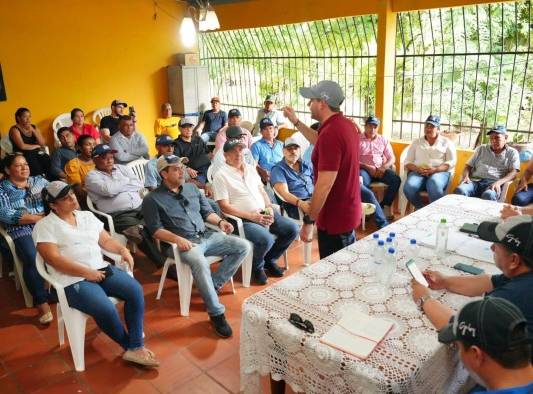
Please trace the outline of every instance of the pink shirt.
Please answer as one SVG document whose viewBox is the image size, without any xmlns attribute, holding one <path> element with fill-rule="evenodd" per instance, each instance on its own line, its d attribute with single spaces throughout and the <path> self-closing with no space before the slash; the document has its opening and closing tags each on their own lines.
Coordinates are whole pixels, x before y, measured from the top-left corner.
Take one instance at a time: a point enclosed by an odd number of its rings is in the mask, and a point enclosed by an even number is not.
<svg viewBox="0 0 533 394">
<path fill-rule="evenodd" d="M 215 150 L 218 150 L 217 151 L 222 148 L 227 139 L 226 135 L 226 131 L 229 126 L 224 126 L 226 127 L 221 128 L 217 134 L 215 141 Z M 250 149 L 252 144 L 252 136 L 250 132 L 248 130 L 241 127 L 242 133 L 246 134 L 245 138 L 245 142 L 246 144 L 248 149 Z"/>
<path fill-rule="evenodd" d="M 379 134 L 372 140 L 367 137 L 363 132 L 360 136 L 360 142 L 359 157 L 360 163 L 373 166 L 379 168 L 382 164 L 394 156 L 391 145 L 386 138 Z"/>
</svg>

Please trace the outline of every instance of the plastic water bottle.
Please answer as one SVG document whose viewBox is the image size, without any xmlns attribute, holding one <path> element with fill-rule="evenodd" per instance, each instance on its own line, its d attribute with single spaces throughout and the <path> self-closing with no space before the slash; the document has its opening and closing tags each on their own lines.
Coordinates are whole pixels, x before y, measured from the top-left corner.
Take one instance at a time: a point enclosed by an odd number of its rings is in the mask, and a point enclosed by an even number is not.
<svg viewBox="0 0 533 394">
<path fill-rule="evenodd" d="M 376 243 L 379 239 L 379 234 L 377 233 L 374 233 L 372 236 L 374 241 L 375 239 Z"/>
<path fill-rule="evenodd" d="M 407 260 L 411 259 L 414 261 L 416 261 L 419 255 L 420 250 L 419 249 L 416 239 L 410 239 L 407 249 L 406 254 L 406 258 Z"/>
<path fill-rule="evenodd" d="M 384 241 L 382 240 L 378 240 L 375 248 L 373 252 L 373 270 L 377 272 L 380 268 L 381 266 L 384 262 L 385 252 Z"/>
<path fill-rule="evenodd" d="M 394 244 L 393 243 L 393 238 L 387 236 L 385 246 L 385 251 L 387 252 L 390 247 L 395 248 Z"/>
<path fill-rule="evenodd" d="M 394 248 L 397 249 L 397 242 L 396 233 L 394 232 L 390 232 L 389 234 L 389 238 L 391 238 L 392 242 Z"/>
<path fill-rule="evenodd" d="M 383 262 L 378 269 L 376 276 L 379 281 L 380 282 L 387 287 L 389 286 L 393 275 L 396 270 L 396 252 L 394 248 L 390 247 L 387 251 L 384 257 Z"/>
<path fill-rule="evenodd" d="M 436 253 L 437 257 L 442 258 L 445 256 L 447 250 L 448 234 L 448 228 L 446 219 L 443 217 L 437 227 L 436 242 Z"/>
</svg>

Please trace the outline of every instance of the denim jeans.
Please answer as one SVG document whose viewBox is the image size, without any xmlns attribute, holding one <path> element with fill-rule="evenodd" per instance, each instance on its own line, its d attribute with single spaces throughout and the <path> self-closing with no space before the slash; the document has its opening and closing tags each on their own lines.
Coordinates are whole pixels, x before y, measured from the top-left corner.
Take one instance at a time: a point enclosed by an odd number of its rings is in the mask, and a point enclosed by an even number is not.
<svg viewBox="0 0 533 394">
<path fill-rule="evenodd" d="M 362 184 L 361 187 L 361 198 L 362 202 L 366 203 L 370 203 L 375 205 L 375 209 L 374 218 L 376 224 L 379 229 L 383 228 L 389 224 L 387 219 L 380 204 L 371 189 Z"/>
<path fill-rule="evenodd" d="M 99 328 L 125 350 L 133 350 L 144 346 L 143 335 L 144 297 L 142 288 L 139 283 L 127 273 L 111 265 L 113 274 L 99 283 L 85 280 L 68 286 L 64 289 L 69 306 L 93 317 Z M 124 327 L 120 319 L 116 306 L 109 300 L 109 296 L 117 298 L 124 301 L 124 317 L 128 331 Z"/>
<path fill-rule="evenodd" d="M 40 305 L 46 303 L 48 300 L 48 293 L 45 287 L 44 280 L 38 272 L 35 264 L 36 254 L 36 250 L 35 245 L 31 236 L 27 235 L 14 239 L 15 248 L 17 255 L 23 263 L 23 277 L 26 285 L 33 298 L 34 305 Z"/>
<path fill-rule="evenodd" d="M 401 179 L 395 172 L 390 169 L 387 169 L 384 174 L 381 178 L 377 178 L 371 177 L 369 173 L 365 170 L 361 168 L 360 173 L 363 179 L 363 184 L 368 188 L 370 188 L 370 184 L 375 181 L 384 183 L 388 186 L 384 193 L 383 200 L 381 203 L 381 206 L 391 206 L 398 191 L 401 184 Z"/>
<path fill-rule="evenodd" d="M 202 139 L 206 144 L 209 142 L 214 142 L 218 133 L 218 131 L 205 131 L 207 132 L 203 132 L 200 136 Z"/>
<path fill-rule="evenodd" d="M 489 200 L 496 201 L 500 196 L 493 190 L 488 188 L 496 181 L 487 179 L 482 179 L 478 181 L 472 181 L 469 183 L 461 183 L 454 191 L 455 195 L 456 194 L 472 197 L 477 197 L 481 198 L 485 200 Z"/>
<path fill-rule="evenodd" d="M 330 234 L 323 230 L 318 229 L 318 240 L 319 252 L 320 260 L 352 244 L 356 241 L 355 234 L 353 230 L 349 232 L 345 233 L 337 234 Z"/>
<path fill-rule="evenodd" d="M 515 194 L 512 199 L 512 203 L 513 205 L 522 206 L 526 206 L 533 203 L 533 183 L 529 184 L 528 185 L 528 190 L 526 191 L 521 191 Z"/>
<path fill-rule="evenodd" d="M 244 230 L 246 238 L 253 243 L 253 250 L 252 271 L 258 271 L 263 270 L 265 265 L 272 265 L 278 260 L 294 240 L 298 237 L 299 231 L 298 225 L 293 221 L 280 215 L 277 211 L 274 211 L 274 222 L 267 228 L 254 222 L 248 221 L 243 221 Z"/>
<path fill-rule="evenodd" d="M 422 191 L 427 191 L 430 203 L 435 201 L 444 196 L 450 177 L 450 173 L 446 171 L 447 172 L 438 172 L 428 177 L 420 175 L 414 172 L 409 172 L 404 187 L 404 193 L 408 201 L 417 209 L 423 208 L 423 204 L 419 193 Z"/>
<path fill-rule="evenodd" d="M 250 246 L 246 241 L 234 236 L 230 236 L 220 232 L 215 232 L 202 239 L 200 243 L 194 244 L 193 248 L 186 252 L 180 252 L 180 257 L 183 263 L 190 266 L 195 283 L 206 305 L 207 311 L 210 316 L 216 316 L 224 313 L 225 307 L 219 301 L 217 292 L 235 273 L 250 250 Z M 222 256 L 223 258 L 215 272 L 211 273 L 210 265 L 206 258 L 208 256 Z M 168 251 L 171 255 L 172 250 Z"/>
</svg>

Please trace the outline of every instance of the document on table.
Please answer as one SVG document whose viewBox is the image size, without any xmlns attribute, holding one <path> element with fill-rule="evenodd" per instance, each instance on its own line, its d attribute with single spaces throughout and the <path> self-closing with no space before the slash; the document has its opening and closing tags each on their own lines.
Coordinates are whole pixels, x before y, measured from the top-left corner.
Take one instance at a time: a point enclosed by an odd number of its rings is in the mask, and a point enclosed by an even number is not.
<svg viewBox="0 0 533 394">
<path fill-rule="evenodd" d="M 480 239 L 479 238 L 456 230 L 450 229 L 448 236 L 447 250 L 459 255 L 487 262 L 494 263 L 493 253 L 491 250 L 491 243 Z M 434 232 L 430 232 L 425 237 L 420 240 L 420 244 L 431 248 L 435 248 L 436 242 L 436 235 Z"/>
<path fill-rule="evenodd" d="M 367 315 L 361 312 L 354 311 L 343 316 L 340 321 L 324 334 L 320 340 L 323 343 L 362 359 L 366 359 L 383 339 L 393 327 L 393 323 L 382 319 Z"/>
</svg>

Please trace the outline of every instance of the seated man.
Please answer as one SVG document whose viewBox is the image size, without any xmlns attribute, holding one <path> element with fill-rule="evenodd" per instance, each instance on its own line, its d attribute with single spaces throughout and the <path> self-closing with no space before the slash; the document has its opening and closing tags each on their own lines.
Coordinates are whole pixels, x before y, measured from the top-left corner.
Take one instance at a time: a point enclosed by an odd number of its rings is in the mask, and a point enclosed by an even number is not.
<svg viewBox="0 0 533 394">
<path fill-rule="evenodd" d="M 61 127 L 57 132 L 57 136 L 61 144 L 61 146 L 52 154 L 51 159 L 50 176 L 55 180 L 66 180 L 66 175 L 64 171 L 65 166 L 70 160 L 74 159 L 77 155 L 75 147 L 76 142 L 73 135 L 68 127 Z"/>
<path fill-rule="evenodd" d="M 277 129 L 269 118 L 265 118 L 260 121 L 260 129 L 262 138 L 252 145 L 252 154 L 257 163 L 257 170 L 264 184 L 269 183 L 271 168 L 277 163 L 283 159 L 283 144 L 278 140 L 276 140 L 278 130 Z"/>
<path fill-rule="evenodd" d="M 126 116 L 122 116 L 119 123 L 119 132 L 114 134 L 111 138 L 110 144 L 109 144 L 112 149 L 118 151 L 115 155 L 116 162 L 119 164 L 125 164 L 141 158 L 149 159 L 148 150 L 148 145 L 143 135 L 135 130 L 133 119 L 130 115 Z"/>
<path fill-rule="evenodd" d="M 247 136 L 250 133 L 246 130 L 238 126 L 228 126 L 224 132 L 226 140 L 232 140 L 236 139 L 246 146 L 248 146 L 247 140 L 248 140 Z M 213 178 L 218 170 L 225 164 L 225 157 L 223 149 L 216 150 L 211 165 L 211 177 Z M 248 147 L 244 147 L 243 150 L 244 160 L 246 164 L 250 165 L 255 168 L 256 167 L 256 163 L 250 150 Z M 219 133 L 219 137 L 222 133 L 222 129 Z M 245 130 L 248 134 L 247 134 L 242 130 Z"/>
<path fill-rule="evenodd" d="M 179 123 L 180 117 L 174 116 L 172 111 L 172 107 L 170 103 L 165 103 L 161 105 L 161 117 L 157 118 L 154 125 L 155 137 L 165 134 L 169 136 L 173 139 L 177 138 L 179 135 Z"/>
<path fill-rule="evenodd" d="M 214 212 L 204 196 L 197 187 L 189 183 L 184 183 L 184 175 L 183 158 L 172 156 L 161 156 L 157 161 L 157 168 L 163 180 L 160 186 L 146 196 L 142 204 L 142 208 L 148 230 L 156 239 L 177 244 L 182 262 L 190 266 L 195 283 L 206 305 L 208 314 L 217 334 L 226 339 L 233 333 L 224 316 L 225 307 L 220 303 L 217 294 L 225 283 L 230 280 L 250 251 L 250 245 L 242 239 L 232 236 L 233 226 Z M 223 258 L 216 271 L 211 273 L 210 265 L 206 259 L 207 256 L 222 256 Z M 219 227 L 224 233 L 212 231 L 205 226 L 204 221 Z M 172 249 L 168 248 L 168 256 L 173 256 Z"/>
<path fill-rule="evenodd" d="M 205 184 L 207 180 L 207 171 L 211 162 L 208 155 L 206 142 L 201 137 L 193 136 L 193 130 L 194 122 L 189 118 L 184 118 L 179 121 L 180 135 L 174 142 L 174 154 L 179 157 L 187 157 L 188 159 L 189 174 L 191 178 L 195 179 L 202 184 Z"/>
<path fill-rule="evenodd" d="M 228 125 L 219 130 L 216 137 L 215 144 L 215 152 L 222 151 L 221 149 L 228 138 L 227 131 L 229 127 L 236 126 L 240 128 L 241 132 L 244 136 L 245 140 L 244 141 L 247 146 L 247 148 L 251 148 L 252 142 L 252 136 L 249 131 L 244 128 L 240 127 L 241 117 L 241 112 L 237 109 L 231 109 L 228 113 Z"/>
<path fill-rule="evenodd" d="M 116 232 L 125 234 L 134 242 L 139 243 L 139 248 L 160 268 L 166 259 L 159 252 L 151 237 L 142 227 L 144 223 L 141 207 L 142 200 L 140 193 L 144 186 L 129 167 L 122 165 L 115 165 L 113 155 L 117 152 L 108 145 L 99 143 L 92 151 L 92 157 L 96 168 L 88 173 L 85 180 L 85 187 L 91 200 L 96 206 L 98 210 L 111 215 Z"/>
<path fill-rule="evenodd" d="M 289 127 L 287 119 L 283 115 L 283 113 L 275 108 L 276 95 L 270 94 L 266 96 L 264 103 L 264 107 L 258 110 L 256 121 L 253 127 L 252 131 L 254 136 L 259 135 L 260 129 L 260 121 L 265 118 L 269 118 L 272 122 L 275 125 L 279 128 L 284 127 Z"/>
<path fill-rule="evenodd" d="M 300 204 L 305 204 L 309 205 L 308 201 L 311 197 L 314 190 L 313 177 L 313 171 L 311 166 L 301 160 L 301 153 L 298 141 L 290 137 L 284 141 L 284 146 L 283 151 L 284 159 L 273 166 L 270 181 L 273 188 L 284 200 L 282 204 L 287 213 L 291 218 L 300 219 L 299 210 Z M 303 225 L 300 231 L 300 237 L 303 242 L 312 242 L 314 221 L 307 215 L 303 215 Z"/>
<path fill-rule="evenodd" d="M 220 98 L 216 96 L 211 99 L 211 103 L 212 109 L 204 112 L 202 119 L 199 123 L 195 128 L 194 131 L 201 135 L 202 139 L 206 144 L 211 141 L 215 141 L 218 132 L 221 128 L 227 126 L 228 120 L 226 112 L 220 109 Z"/>
<path fill-rule="evenodd" d="M 100 132 L 103 142 L 109 143 L 111 137 L 119 131 L 119 122 L 122 116 L 124 116 L 123 111 L 129 106 L 124 101 L 119 99 L 115 99 L 111 104 L 111 115 L 104 116 L 101 120 L 99 126 Z"/>
<path fill-rule="evenodd" d="M 157 159 L 163 155 L 167 156 L 173 154 L 174 146 L 174 141 L 169 135 L 163 134 L 156 138 L 156 149 L 157 153 L 156 157 L 149 160 L 145 165 L 145 186 L 149 191 L 153 190 L 159 186 L 162 180 L 157 169 Z"/>
<path fill-rule="evenodd" d="M 92 151 L 95 145 L 95 139 L 90 135 L 81 135 L 77 141 L 78 148 L 80 152 L 79 156 L 69 161 L 65 166 L 66 179 L 67 183 L 72 185 L 78 199 L 80 205 L 84 210 L 86 207 L 86 199 L 87 195 L 85 187 L 85 179 L 88 173 L 95 168 L 92 158 Z"/>
<path fill-rule="evenodd" d="M 520 169 L 520 164 L 519 155 L 517 150 L 507 145 L 507 134 L 504 126 L 498 126 L 491 129 L 488 133 L 490 140 L 490 144 L 482 145 L 476 148 L 473 155 L 466 164 L 463 173 L 463 179 L 461 184 L 455 189 L 454 193 L 472 197 L 479 197 L 486 200 L 491 200 L 495 201 L 499 199 L 503 185 L 509 181 L 513 180 Z"/>
<path fill-rule="evenodd" d="M 283 217 L 276 211 L 272 209 L 271 203 L 265 191 L 261 181 L 255 169 L 244 162 L 243 150 L 245 145 L 237 140 L 228 140 L 223 147 L 227 163 L 216 173 L 213 183 L 214 196 L 224 213 L 242 218 L 246 238 L 253 243 L 252 280 L 262 286 L 268 282 L 264 269 L 266 268 L 272 276 L 283 277 L 283 270 L 275 263 L 298 235 L 298 226 L 291 220 Z M 272 234 L 277 235 L 275 240 Z"/>
<path fill-rule="evenodd" d="M 423 272 L 431 289 L 436 290 L 443 289 L 460 294 L 473 297 L 485 295 L 493 297 L 501 297 L 515 304 L 521 311 L 527 319 L 529 331 L 533 334 L 533 302 L 531 302 L 531 290 L 533 286 L 533 234 L 531 230 L 533 226 L 533 216 L 515 216 L 501 223 L 495 222 L 482 222 L 478 228 L 478 234 L 480 238 L 493 243 L 492 248 L 496 266 L 504 273 L 499 275 L 455 276 L 445 276 L 438 272 L 430 270 Z M 412 285 L 412 295 L 414 300 L 432 323 L 439 330 L 447 325 L 454 312 L 450 308 L 431 296 L 429 289 L 413 280 Z"/>
<path fill-rule="evenodd" d="M 371 182 L 382 182 L 388 186 L 384 194 L 383 199 L 380 204 L 387 219 L 393 219 L 391 207 L 401 184 L 401 179 L 392 168 L 395 162 L 395 157 L 390 142 L 383 136 L 377 133 L 380 125 L 380 120 L 374 116 L 370 116 L 365 120 L 364 132 L 360 136 L 360 175 L 362 176 L 364 186 L 370 189 Z"/>
<path fill-rule="evenodd" d="M 420 195 L 420 191 L 427 191 L 430 203 L 436 201 L 446 193 L 446 189 L 450 180 L 451 171 L 456 163 L 456 151 L 453 142 L 439 134 L 440 124 L 440 117 L 431 114 L 426 120 L 424 130 L 424 137 L 414 140 L 409 147 L 405 161 L 405 167 L 408 171 L 407 178 L 403 190 L 407 200 L 417 209 L 421 209 L 423 205 Z"/>
<path fill-rule="evenodd" d="M 533 183 L 529 183 L 533 175 L 533 159 L 531 159 L 520 181 L 516 190 L 515 194 L 512 199 L 512 204 L 523 207 L 528 205 L 533 204 Z"/>
<path fill-rule="evenodd" d="M 448 325 L 441 330 L 438 335 L 439 342 L 446 344 L 456 343 L 463 364 L 470 372 L 472 377 L 489 391 L 480 390 L 487 393 L 518 394 L 533 393 L 532 336 L 528 333 L 526 320 L 518 308 L 510 302 L 502 298 L 494 297 L 487 297 L 483 299 L 471 302 L 463 306 Z M 472 392 L 478 392 L 475 388 Z"/>
</svg>

